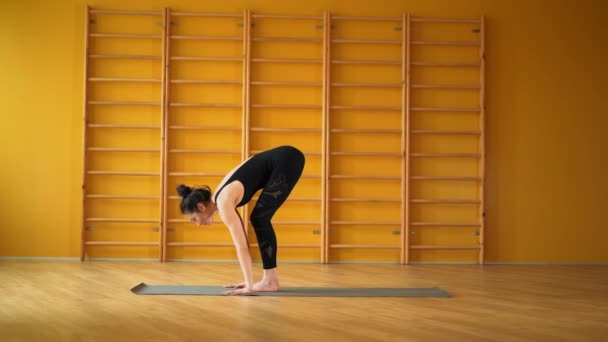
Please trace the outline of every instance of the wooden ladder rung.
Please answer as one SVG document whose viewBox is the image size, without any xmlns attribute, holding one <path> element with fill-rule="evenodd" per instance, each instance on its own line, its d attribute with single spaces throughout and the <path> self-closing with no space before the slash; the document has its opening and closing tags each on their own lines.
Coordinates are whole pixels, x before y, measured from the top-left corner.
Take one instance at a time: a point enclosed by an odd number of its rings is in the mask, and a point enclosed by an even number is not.
<svg viewBox="0 0 608 342">
<path fill-rule="evenodd" d="M 130 125 L 108 124 L 87 124 L 87 127 L 92 128 L 110 128 L 131 129 L 160 129 L 160 126 L 154 125 Z"/>
<path fill-rule="evenodd" d="M 88 151 L 97 152 L 160 152 L 160 149 L 156 148 L 115 148 L 95 147 L 91 147 L 87 148 Z"/>
<path fill-rule="evenodd" d="M 313 198 L 295 197 L 288 197 L 286 201 L 287 202 L 314 202 L 321 201 L 321 199 L 319 198 Z M 253 197 L 252 200 L 257 200 L 260 198 L 258 197 Z M 176 197 L 180 198 L 177 196 L 176 196 Z"/>
<path fill-rule="evenodd" d="M 301 178 L 308 179 L 321 179 L 321 176 L 319 175 L 315 175 L 305 174 L 301 176 Z"/>
<path fill-rule="evenodd" d="M 399 40 L 389 40 L 367 39 L 333 39 L 332 38 L 331 43 L 340 44 L 382 44 L 401 45 L 403 41 Z"/>
<path fill-rule="evenodd" d="M 321 152 L 312 152 L 310 151 L 306 152 L 306 151 L 302 153 L 305 155 L 321 156 Z M 263 150 L 251 150 L 250 153 L 250 155 L 252 155 L 264 152 Z"/>
<path fill-rule="evenodd" d="M 399 83 L 341 83 L 333 82 L 330 86 L 337 87 L 359 87 L 380 88 L 401 88 L 403 84 Z"/>
<path fill-rule="evenodd" d="M 410 88 L 420 89 L 479 89 L 482 88 L 478 85 L 469 85 L 447 84 L 414 84 L 410 86 L 412 87 Z"/>
<path fill-rule="evenodd" d="M 411 134 L 420 135 L 481 135 L 481 131 L 466 131 L 446 130 L 414 130 L 410 132 Z"/>
<path fill-rule="evenodd" d="M 219 108 L 241 108 L 241 104 L 234 104 L 222 103 L 224 104 L 216 103 L 170 103 L 171 108 L 172 107 L 198 107 Z"/>
<path fill-rule="evenodd" d="M 284 225 L 318 225 L 322 224 L 318 221 L 282 221 L 278 220 L 280 221 L 272 221 L 273 224 Z"/>
<path fill-rule="evenodd" d="M 108 241 L 85 241 L 85 244 L 91 246 L 160 246 L 160 242 L 128 242 Z"/>
<path fill-rule="evenodd" d="M 242 83 L 241 81 L 235 80 L 171 80 L 170 83 L 177 84 L 199 84 L 218 85 L 241 85 Z"/>
<path fill-rule="evenodd" d="M 332 225 L 359 225 L 374 226 L 378 225 L 391 226 L 399 226 L 402 224 L 399 222 L 390 222 L 368 221 L 330 221 L 329 224 Z"/>
<path fill-rule="evenodd" d="M 368 179 L 389 180 L 399 180 L 402 178 L 399 176 L 385 176 L 365 175 L 330 175 L 329 178 L 332 179 Z"/>
<path fill-rule="evenodd" d="M 225 131 L 241 131 L 241 127 L 237 127 L 215 126 L 190 126 L 176 125 L 172 125 L 174 126 L 169 126 L 169 129 L 182 130 L 206 130 Z"/>
<path fill-rule="evenodd" d="M 145 55 L 116 55 L 96 54 L 92 54 L 88 55 L 89 58 L 98 59 L 132 59 L 153 60 L 161 60 L 163 56 Z"/>
<path fill-rule="evenodd" d="M 323 107 L 320 105 L 314 105 L 292 104 L 253 104 L 252 103 L 251 108 L 267 108 L 288 109 L 320 109 Z"/>
<path fill-rule="evenodd" d="M 414 23 L 448 23 L 459 24 L 468 23 L 479 24 L 481 20 L 477 19 L 461 19 L 439 18 L 427 18 L 417 17 L 413 17 L 409 20 Z"/>
<path fill-rule="evenodd" d="M 168 219 L 167 222 L 170 223 L 190 223 L 192 222 L 187 219 Z M 220 225 L 224 223 L 218 218 L 211 224 L 214 225 Z M 181 200 L 181 197 L 180 198 Z"/>
<path fill-rule="evenodd" d="M 88 101 L 87 104 L 94 105 L 117 105 L 138 106 L 160 106 L 161 104 L 157 102 L 150 102 L 128 101 Z"/>
<path fill-rule="evenodd" d="M 481 156 L 480 154 L 472 153 L 410 153 L 411 157 L 420 158 L 480 158 Z"/>
<path fill-rule="evenodd" d="M 329 247 L 332 248 L 342 248 L 363 249 L 398 249 L 402 248 L 400 246 L 390 245 L 374 245 L 354 244 L 330 244 Z"/>
<path fill-rule="evenodd" d="M 331 20 L 346 21 L 362 21 L 383 22 L 402 22 L 403 19 L 398 17 L 367 17 L 363 16 L 359 17 L 355 16 L 333 16 L 332 15 Z"/>
<path fill-rule="evenodd" d="M 226 175 L 222 173 L 215 173 L 195 172 L 170 172 L 169 171 L 168 176 L 175 177 L 183 176 L 182 177 L 187 176 L 191 176 L 210 177 L 223 177 Z"/>
<path fill-rule="evenodd" d="M 277 246 L 277 247 L 284 248 L 320 248 L 320 245 L 318 244 L 280 244 L 280 242 Z M 258 244 L 250 244 L 251 247 L 258 247 Z"/>
<path fill-rule="evenodd" d="M 322 39 L 317 38 L 295 37 L 252 37 L 251 40 L 254 41 L 261 41 L 282 42 L 304 42 L 319 43 L 323 41 Z"/>
<path fill-rule="evenodd" d="M 480 46 L 480 42 L 473 42 L 461 41 L 463 42 L 455 41 L 411 41 L 412 46 L 413 45 L 417 45 L 436 46 L 471 46 L 476 47 Z"/>
<path fill-rule="evenodd" d="M 479 204 L 482 202 L 479 200 L 475 200 L 455 199 L 413 199 L 409 201 L 412 203 L 421 203 L 436 204 L 434 203 L 441 204 Z"/>
<path fill-rule="evenodd" d="M 224 18 L 242 18 L 244 14 L 222 13 L 206 13 L 186 12 L 171 12 L 171 16 L 175 16 L 196 17 L 203 17 Z"/>
<path fill-rule="evenodd" d="M 234 247 L 234 244 L 230 243 L 208 243 L 186 242 L 169 242 L 168 241 L 167 246 L 172 247 Z"/>
<path fill-rule="evenodd" d="M 408 248 L 413 249 L 438 249 L 436 250 L 443 249 L 449 249 L 453 250 L 458 249 L 466 250 L 473 249 L 478 249 L 481 247 L 479 246 L 434 246 L 416 245 L 412 245 Z"/>
<path fill-rule="evenodd" d="M 187 219 L 167 219 L 167 222 L 170 223 L 189 223 L 192 222 Z M 218 222 L 213 222 L 216 223 Z M 181 197 L 180 198 L 181 200 Z"/>
<path fill-rule="evenodd" d="M 171 35 L 170 38 L 174 40 L 202 40 L 223 41 L 242 41 L 242 37 L 238 36 L 210 36 L 188 35 Z"/>
<path fill-rule="evenodd" d="M 398 152 L 330 152 L 330 155 L 335 156 L 362 156 L 381 157 L 398 157 L 402 156 L 402 154 Z"/>
<path fill-rule="evenodd" d="M 466 68 L 475 67 L 479 67 L 482 65 L 479 63 L 474 63 L 454 62 L 411 62 L 410 65 L 420 67 L 462 67 Z"/>
<path fill-rule="evenodd" d="M 480 108 L 451 108 L 443 107 L 445 108 L 435 107 L 414 107 L 409 109 L 412 111 L 423 112 L 480 112 Z"/>
<path fill-rule="evenodd" d="M 255 127 L 251 127 L 250 130 L 256 132 L 289 132 L 298 133 L 317 132 L 321 132 L 321 129 L 311 128 L 269 128 Z"/>
<path fill-rule="evenodd" d="M 400 203 L 401 201 L 402 200 L 398 199 L 376 198 L 330 198 L 329 200 L 333 202 L 365 202 L 365 203 L 369 202 L 390 203 Z"/>
<path fill-rule="evenodd" d="M 169 58 L 171 59 L 169 60 L 184 61 L 210 61 L 231 62 L 242 62 L 244 58 L 236 57 L 208 57 L 186 56 L 174 56 Z"/>
<path fill-rule="evenodd" d="M 90 222 L 114 222 L 133 223 L 159 223 L 161 219 L 147 219 L 127 218 L 86 218 L 85 221 Z"/>
<path fill-rule="evenodd" d="M 139 34 L 135 34 L 113 33 L 91 33 L 90 32 L 89 37 L 98 38 L 126 38 L 147 39 L 161 39 L 162 35 Z"/>
<path fill-rule="evenodd" d="M 289 59 L 281 58 L 283 59 L 277 58 L 253 58 L 252 57 L 251 62 L 258 63 L 292 63 L 313 64 L 322 64 L 324 60 L 318 59 Z"/>
<path fill-rule="evenodd" d="M 90 194 L 85 196 L 88 198 L 99 199 L 160 199 L 160 196 L 146 195 L 121 195 L 101 194 Z"/>
<path fill-rule="evenodd" d="M 88 81 L 93 82 L 127 82 L 132 83 L 160 83 L 162 79 L 157 79 L 135 78 L 104 78 L 94 77 L 92 78 L 88 78 Z"/>
<path fill-rule="evenodd" d="M 251 17 L 257 19 L 284 19 L 305 20 L 323 20 L 323 16 L 317 16 L 295 15 L 277 15 L 257 14 L 251 14 Z"/>
<path fill-rule="evenodd" d="M 353 106 L 333 105 L 335 106 L 330 106 L 330 109 L 335 110 L 361 110 L 382 111 L 402 111 L 401 107 L 395 106 Z"/>
<path fill-rule="evenodd" d="M 352 64 L 356 65 L 358 64 L 377 65 L 397 65 L 401 66 L 402 62 L 401 61 L 379 60 L 332 60 L 331 63 L 334 64 Z"/>
<path fill-rule="evenodd" d="M 421 180 L 442 181 L 481 181 L 481 177 L 459 176 L 413 176 L 409 179 L 416 180 Z"/>
<path fill-rule="evenodd" d="M 410 226 L 431 227 L 478 227 L 481 225 L 477 223 L 449 223 L 443 222 L 445 223 L 435 222 L 410 222 Z"/>
<path fill-rule="evenodd" d="M 91 14 L 105 14 L 126 15 L 134 15 L 155 16 L 162 16 L 163 12 L 159 11 L 140 11 L 118 10 L 106 10 L 94 9 L 90 9 L 89 12 Z"/>
<path fill-rule="evenodd" d="M 302 82 L 282 81 L 254 81 L 250 82 L 251 85 L 268 86 L 311 86 L 313 87 L 322 86 L 322 83 L 318 82 Z"/>
<path fill-rule="evenodd" d="M 156 172 L 138 172 L 116 171 L 87 171 L 87 174 L 96 175 L 108 175 L 129 176 L 160 176 L 160 173 Z"/>
<path fill-rule="evenodd" d="M 345 129 L 331 129 L 330 132 L 333 133 L 361 133 L 380 134 L 401 134 L 402 132 L 401 130 L 389 129 L 349 129 L 343 128 Z"/>
<path fill-rule="evenodd" d="M 169 152 L 172 153 L 199 153 L 220 154 L 233 154 L 240 155 L 242 151 L 236 150 L 212 150 L 192 149 L 170 149 Z"/>
</svg>

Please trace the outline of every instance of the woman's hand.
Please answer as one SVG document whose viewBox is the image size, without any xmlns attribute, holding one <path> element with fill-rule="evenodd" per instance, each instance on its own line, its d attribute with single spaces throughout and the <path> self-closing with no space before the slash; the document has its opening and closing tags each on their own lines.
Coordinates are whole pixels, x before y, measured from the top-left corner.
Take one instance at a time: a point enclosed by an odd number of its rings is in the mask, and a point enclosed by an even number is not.
<svg viewBox="0 0 608 342">
<path fill-rule="evenodd" d="M 224 295 L 250 295 L 254 293 L 253 291 L 247 288 L 239 288 L 241 289 L 231 290 L 223 292 Z"/>
<path fill-rule="evenodd" d="M 224 286 L 222 287 L 229 288 L 244 288 L 246 284 L 244 281 L 243 283 L 237 284 L 222 285 Z"/>
</svg>

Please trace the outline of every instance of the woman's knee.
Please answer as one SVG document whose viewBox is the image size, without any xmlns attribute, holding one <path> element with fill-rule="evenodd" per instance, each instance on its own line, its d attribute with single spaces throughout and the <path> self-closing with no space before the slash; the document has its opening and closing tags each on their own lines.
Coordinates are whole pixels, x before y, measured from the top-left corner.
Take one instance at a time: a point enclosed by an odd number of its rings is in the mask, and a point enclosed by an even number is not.
<svg viewBox="0 0 608 342">
<path fill-rule="evenodd" d="M 253 212 L 250 216 L 250 222 L 254 228 L 255 229 L 263 229 L 266 227 L 270 226 L 270 220 L 268 217 L 264 216 L 256 216 Z"/>
</svg>

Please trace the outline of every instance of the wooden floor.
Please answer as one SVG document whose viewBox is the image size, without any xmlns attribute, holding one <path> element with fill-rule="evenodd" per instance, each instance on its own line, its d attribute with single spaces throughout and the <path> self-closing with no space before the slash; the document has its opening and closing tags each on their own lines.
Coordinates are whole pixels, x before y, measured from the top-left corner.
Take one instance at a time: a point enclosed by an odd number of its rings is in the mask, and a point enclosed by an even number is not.
<svg viewBox="0 0 608 342">
<path fill-rule="evenodd" d="M 440 287 L 452 293 L 454 298 L 348 298 L 240 297 L 176 296 L 136 296 L 129 289 L 138 283 L 218 285 L 241 281 L 240 271 L 236 263 L 172 263 L 138 262 L 0 261 L 0 341 L 248 341 L 565 341 L 608 341 L 608 266 L 559 266 L 393 265 L 355 265 L 279 264 L 281 286 L 399 287 Z M 257 280 L 261 274 L 261 264 L 254 264 Z"/>
</svg>

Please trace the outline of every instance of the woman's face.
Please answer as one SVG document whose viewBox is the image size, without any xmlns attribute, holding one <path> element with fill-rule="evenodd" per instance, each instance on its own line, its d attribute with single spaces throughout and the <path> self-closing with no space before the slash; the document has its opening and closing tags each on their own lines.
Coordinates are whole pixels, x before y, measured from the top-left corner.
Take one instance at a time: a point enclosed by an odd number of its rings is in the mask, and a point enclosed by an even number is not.
<svg viewBox="0 0 608 342">
<path fill-rule="evenodd" d="M 196 223 L 198 226 L 203 225 L 210 225 L 214 223 L 213 218 L 214 211 L 211 205 L 205 205 L 202 203 L 198 203 L 197 208 L 198 206 L 199 212 L 191 213 L 188 214 L 189 221 Z"/>
</svg>

